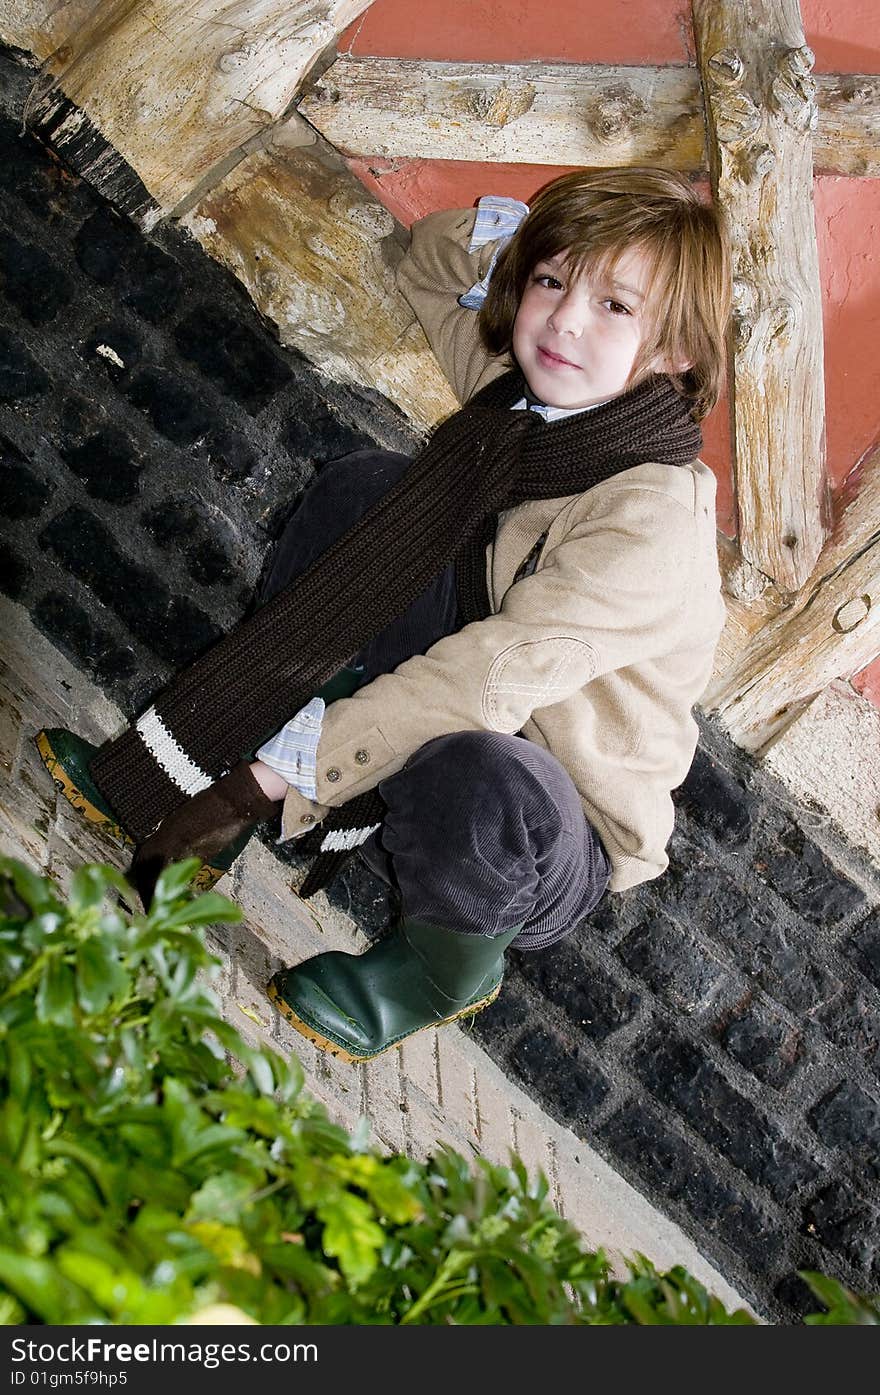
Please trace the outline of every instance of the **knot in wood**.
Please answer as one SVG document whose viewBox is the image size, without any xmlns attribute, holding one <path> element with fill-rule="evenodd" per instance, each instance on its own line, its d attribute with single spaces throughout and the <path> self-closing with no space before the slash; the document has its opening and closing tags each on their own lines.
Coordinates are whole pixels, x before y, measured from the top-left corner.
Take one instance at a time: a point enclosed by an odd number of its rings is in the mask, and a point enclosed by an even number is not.
<svg viewBox="0 0 880 1395">
<path fill-rule="evenodd" d="M 636 120 L 642 113 L 643 108 L 632 89 L 625 84 L 610 88 L 601 94 L 596 102 L 590 124 L 597 139 L 606 142 L 613 142 L 626 137 L 632 132 Z"/>
<path fill-rule="evenodd" d="M 225 74 L 233 73 L 245 65 L 252 56 L 252 51 L 246 47 L 227 51 L 221 54 L 217 61 L 217 67 L 219 71 Z"/>
<path fill-rule="evenodd" d="M 787 51 L 778 59 L 776 76 L 771 87 L 770 104 L 782 117 L 785 122 L 801 133 L 815 129 L 818 121 L 817 86 L 810 74 L 815 58 L 811 50 L 805 45 Z"/>
<path fill-rule="evenodd" d="M 476 95 L 474 104 L 480 117 L 486 124 L 500 129 L 512 121 L 526 114 L 532 107 L 536 93 L 534 87 L 528 83 L 509 83 L 504 81 L 494 93 L 480 93 Z"/>
<path fill-rule="evenodd" d="M 732 48 L 725 48 L 710 57 L 707 65 L 716 83 L 730 86 L 741 82 L 745 71 L 745 66 L 741 56 L 737 50 Z"/>
<path fill-rule="evenodd" d="M 833 617 L 832 626 L 839 633 L 848 633 L 854 630 L 867 619 L 871 609 L 871 596 L 866 594 L 861 596 L 852 598 L 840 606 Z"/>
<path fill-rule="evenodd" d="M 730 90 L 720 90 L 717 95 L 713 107 L 716 134 L 721 144 L 734 146 L 750 138 L 759 129 L 761 122 L 760 113 L 755 103 L 747 93 Z"/>
<path fill-rule="evenodd" d="M 749 182 L 755 179 L 762 179 L 773 172 L 778 161 L 775 153 L 770 146 L 764 143 L 759 143 L 749 152 L 748 165 Z"/>
</svg>

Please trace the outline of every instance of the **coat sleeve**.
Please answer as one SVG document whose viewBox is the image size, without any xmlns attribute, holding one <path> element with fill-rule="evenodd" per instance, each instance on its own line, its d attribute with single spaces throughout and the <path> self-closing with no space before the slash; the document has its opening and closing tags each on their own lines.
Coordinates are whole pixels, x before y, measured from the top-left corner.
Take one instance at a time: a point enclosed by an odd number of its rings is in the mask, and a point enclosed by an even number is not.
<svg viewBox="0 0 880 1395">
<path fill-rule="evenodd" d="M 458 305 L 458 297 L 484 276 L 490 264 L 495 245 L 493 241 L 470 254 L 467 249 L 475 218 L 475 209 L 442 212 L 429 215 L 413 225 L 410 247 L 397 270 L 397 285 L 423 327 L 431 348 L 460 402 L 464 402 L 479 388 L 511 366 L 509 356 L 490 357 L 479 338 L 477 313 Z"/>
<path fill-rule="evenodd" d="M 512 733 L 520 730 L 536 710 L 561 702 L 602 674 L 647 661 L 677 647 L 686 623 L 686 604 L 698 553 L 693 514 L 680 502 L 650 488 L 628 486 L 605 491 L 589 515 L 581 518 L 532 575 L 510 586 L 498 613 L 464 627 L 327 710 L 318 752 L 317 796 L 323 806 L 334 806 L 372 787 L 401 768 L 411 754 L 434 737 L 457 731 L 478 730 Z"/>
</svg>

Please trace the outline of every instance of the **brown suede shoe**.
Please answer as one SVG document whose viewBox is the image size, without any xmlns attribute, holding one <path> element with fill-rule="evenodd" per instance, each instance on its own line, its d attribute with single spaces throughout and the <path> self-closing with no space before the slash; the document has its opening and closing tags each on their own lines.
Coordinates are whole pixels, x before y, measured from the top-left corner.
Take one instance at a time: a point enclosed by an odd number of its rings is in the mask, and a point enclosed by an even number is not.
<svg viewBox="0 0 880 1395">
<path fill-rule="evenodd" d="M 190 857 L 198 857 L 205 863 L 216 862 L 217 857 L 236 843 L 240 852 L 254 826 L 273 818 L 279 807 L 279 801 L 269 799 L 257 782 L 247 761 L 241 761 L 212 786 L 188 799 L 164 819 L 146 841 L 137 848 L 128 875 L 140 895 L 145 910 L 149 910 L 159 875 L 168 864 Z"/>
</svg>

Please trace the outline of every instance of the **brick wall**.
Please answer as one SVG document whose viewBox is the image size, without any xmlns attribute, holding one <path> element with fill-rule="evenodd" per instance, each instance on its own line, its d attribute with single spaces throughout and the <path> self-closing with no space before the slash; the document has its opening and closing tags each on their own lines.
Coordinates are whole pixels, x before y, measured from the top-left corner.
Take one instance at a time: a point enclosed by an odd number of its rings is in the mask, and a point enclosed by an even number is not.
<svg viewBox="0 0 880 1395">
<path fill-rule="evenodd" d="M 472 1028 L 489 1054 L 557 1119 L 594 1145 L 627 1179 L 681 1224 L 710 1259 L 766 1314 L 785 1321 L 812 1305 L 794 1271 L 820 1268 L 861 1289 L 880 1288 L 878 1173 L 880 1169 L 880 876 L 705 722 L 699 753 L 679 801 L 670 872 L 661 880 L 613 898 L 558 948 L 531 956 L 511 954 L 505 991 Z M 2 588 L 25 605 L 39 628 L 129 713 L 141 709 L 167 678 L 245 612 L 271 540 L 320 462 L 367 442 L 408 450 L 413 441 L 394 408 L 378 397 L 323 383 L 303 360 L 280 349 L 238 287 L 176 228 L 162 228 L 147 240 L 19 133 L 31 74 L 8 59 L 0 63 L 0 463 L 3 498 Z M 388 909 L 384 889 L 353 863 L 329 893 L 371 932 Z"/>
</svg>

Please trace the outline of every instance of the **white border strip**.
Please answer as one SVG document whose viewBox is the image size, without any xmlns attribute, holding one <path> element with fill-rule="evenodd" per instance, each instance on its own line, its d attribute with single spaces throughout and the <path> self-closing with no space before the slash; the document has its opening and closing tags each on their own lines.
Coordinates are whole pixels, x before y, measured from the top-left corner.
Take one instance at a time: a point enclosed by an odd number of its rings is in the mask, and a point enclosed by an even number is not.
<svg viewBox="0 0 880 1395">
<path fill-rule="evenodd" d="M 214 782 L 187 754 L 174 738 L 152 706 L 136 722 L 136 730 L 153 757 L 175 784 L 189 797 L 210 787 Z"/>
<path fill-rule="evenodd" d="M 327 852 L 346 851 L 358 846 L 366 840 L 380 825 L 376 824 L 372 826 L 345 830 L 334 830 L 328 833 L 322 841 L 320 847 L 321 852 Z"/>
</svg>

